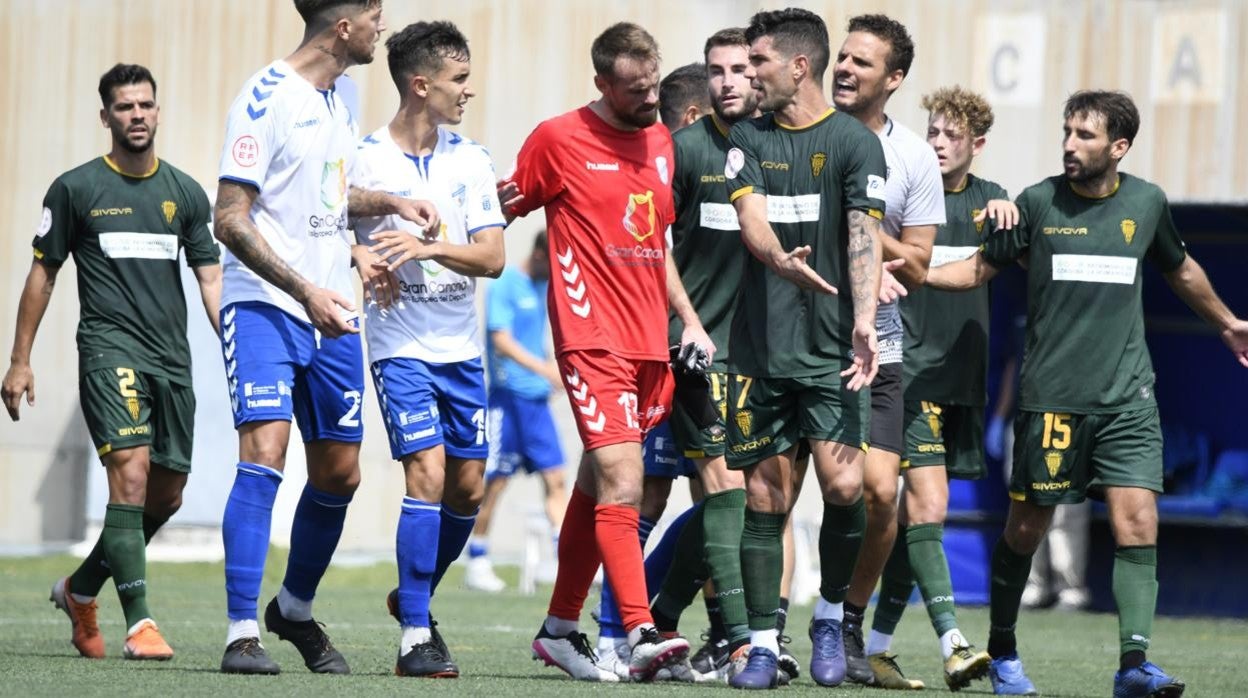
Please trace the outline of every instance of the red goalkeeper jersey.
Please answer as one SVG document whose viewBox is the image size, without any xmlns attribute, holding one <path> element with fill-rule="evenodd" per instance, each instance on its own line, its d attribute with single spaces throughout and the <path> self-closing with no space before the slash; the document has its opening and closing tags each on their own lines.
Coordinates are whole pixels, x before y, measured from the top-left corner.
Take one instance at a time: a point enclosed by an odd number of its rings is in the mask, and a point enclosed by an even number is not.
<svg viewBox="0 0 1248 698">
<path fill-rule="evenodd" d="M 557 353 L 588 349 L 607 349 L 618 355 L 641 360 L 667 361 L 667 300 L 665 280 L 666 230 L 675 218 L 671 185 L 674 163 L 672 138 L 661 123 L 636 131 L 622 131 L 608 124 L 587 106 L 542 122 L 522 145 L 513 178 L 524 197 L 514 212 L 521 216 L 539 208 L 546 207 L 551 273 L 547 299 Z"/>
</svg>

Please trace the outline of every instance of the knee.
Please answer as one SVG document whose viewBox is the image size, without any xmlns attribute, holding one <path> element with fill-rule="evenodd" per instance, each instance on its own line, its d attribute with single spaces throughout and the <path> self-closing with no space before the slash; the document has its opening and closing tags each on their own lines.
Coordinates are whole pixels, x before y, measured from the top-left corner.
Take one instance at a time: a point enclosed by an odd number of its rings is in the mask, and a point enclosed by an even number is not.
<svg viewBox="0 0 1248 698">
<path fill-rule="evenodd" d="M 358 467 L 348 470 L 324 472 L 319 474 L 314 478 L 309 473 L 309 481 L 318 489 L 339 496 L 353 496 L 359 486 L 361 479 Z"/>
<path fill-rule="evenodd" d="M 1012 521 L 1008 523 L 1003 536 L 1010 549 L 1017 553 L 1027 555 L 1033 554 L 1037 550 L 1045 535 L 1047 527 L 1034 521 L 1026 520 L 1022 521 Z"/>
<path fill-rule="evenodd" d="M 284 470 L 287 447 L 285 443 L 275 439 L 252 438 L 245 441 L 240 447 L 240 460 L 280 470 Z"/>
<path fill-rule="evenodd" d="M 875 482 L 863 488 L 863 497 L 868 515 L 872 520 L 883 520 L 895 518 L 897 511 L 897 489 L 896 480 L 888 477 L 889 482 L 881 481 Z"/>
<path fill-rule="evenodd" d="M 908 491 L 906 497 L 906 512 L 908 525 L 930 524 L 941 524 L 945 522 L 947 506 L 943 498 L 924 496 L 917 496 Z"/>
<path fill-rule="evenodd" d="M 476 486 L 458 486 L 444 492 L 442 500 L 444 504 L 449 506 L 454 511 L 466 514 L 477 511 L 484 498 L 484 484 L 479 482 Z"/>
<path fill-rule="evenodd" d="M 846 505 L 851 504 L 864 495 L 863 483 L 860 471 L 855 468 L 842 468 L 827 478 L 824 484 L 824 500 L 837 505 Z M 880 508 L 876 511 L 887 510 L 889 518 L 895 516 L 896 508 L 895 500 L 896 494 L 896 485 L 891 485 L 892 496 L 886 499 L 877 495 L 876 505 Z M 873 517 L 878 515 L 873 513 Z"/>
<path fill-rule="evenodd" d="M 746 478 L 745 485 L 747 500 L 747 508 L 754 511 L 769 513 L 787 513 L 788 507 L 782 483 L 777 479 L 769 478 L 765 473 L 756 473 Z"/>
<path fill-rule="evenodd" d="M 1158 524 L 1158 517 L 1155 507 L 1143 507 L 1129 512 L 1119 513 L 1115 517 L 1115 537 L 1117 545 L 1124 546 L 1154 545 L 1156 541 Z"/>
<path fill-rule="evenodd" d="M 153 518 L 161 521 L 168 520 L 179 510 L 182 504 L 182 497 L 180 492 L 169 494 L 154 494 L 149 491 L 144 509 L 146 514 Z"/>
</svg>

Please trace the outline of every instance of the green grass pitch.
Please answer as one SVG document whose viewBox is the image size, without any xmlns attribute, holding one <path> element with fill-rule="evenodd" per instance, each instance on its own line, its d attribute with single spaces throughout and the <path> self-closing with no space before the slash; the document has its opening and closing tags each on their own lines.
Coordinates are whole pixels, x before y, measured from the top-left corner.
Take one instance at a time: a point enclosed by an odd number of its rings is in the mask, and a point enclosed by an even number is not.
<svg viewBox="0 0 1248 698">
<path fill-rule="evenodd" d="M 225 676 L 217 672 L 225 634 L 223 572 L 221 564 L 152 564 L 149 576 L 149 603 L 165 636 L 177 654 L 170 662 L 131 662 L 120 659 L 125 628 L 117 599 L 107 587 L 100 599 L 100 624 L 107 643 L 108 659 L 93 661 L 79 658 L 69 642 L 69 621 L 47 601 L 49 585 L 77 565 L 70 557 L 0 559 L 5 604 L 0 609 L 0 695 L 145 695 L 211 696 L 409 695 L 415 692 L 452 695 L 541 696 L 580 695 L 607 690 L 707 695 L 730 690 L 722 685 L 653 684 L 606 687 L 577 683 L 531 660 L 528 645 L 543 615 L 548 588 L 529 598 L 510 590 L 496 596 L 471 592 L 460 587 L 461 569 L 452 567 L 432 608 L 463 674 L 458 680 L 420 680 L 392 676 L 399 629 L 386 613 L 383 596 L 394 584 L 393 565 L 331 569 L 321 586 L 315 608 L 317 616 L 352 666 L 352 676 L 319 676 L 308 673 L 294 648 L 267 634 L 263 641 L 284 672 L 276 677 Z M 1111 614 L 1025 613 L 1020 622 L 1020 647 L 1031 676 L 1044 696 L 1108 697 L 1117 658 L 1116 621 Z M 1188 683 L 1188 696 L 1246 696 L 1240 673 L 1248 656 L 1248 623 L 1238 620 L 1158 618 L 1154 630 L 1154 650 L 1150 658 Z M 908 676 L 926 681 L 929 691 L 945 692 L 936 641 L 921 607 L 911 606 L 893 645 Z M 816 687 L 804 673 L 797 683 L 780 691 L 785 695 L 876 696 L 878 689 Z M 794 653 L 806 663 L 810 645 L 804 634 L 811 607 L 794 607 L 789 617 Z M 983 646 L 988 622 L 986 608 L 961 609 L 961 626 L 968 637 Z M 281 554 L 274 550 L 260 603 L 265 604 L 280 585 Z M 683 627 L 694 645 L 706 619 L 700 604 L 687 613 Z M 962 695 L 989 695 L 991 687 L 983 680 L 962 691 Z M 502 572 L 514 585 L 514 569 Z M 586 612 L 583 630 L 592 627 Z"/>
</svg>

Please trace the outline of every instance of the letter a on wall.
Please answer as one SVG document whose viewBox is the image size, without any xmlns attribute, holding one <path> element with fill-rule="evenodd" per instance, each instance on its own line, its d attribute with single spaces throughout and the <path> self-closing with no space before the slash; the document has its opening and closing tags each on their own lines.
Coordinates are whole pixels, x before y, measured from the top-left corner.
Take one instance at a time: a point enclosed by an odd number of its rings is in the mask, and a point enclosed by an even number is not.
<svg viewBox="0 0 1248 698">
<path fill-rule="evenodd" d="M 1160 12 L 1154 20 L 1151 82 L 1154 101 L 1159 104 L 1216 104 L 1221 102 L 1224 91 L 1227 17 L 1221 9 L 1196 9 Z"/>
</svg>

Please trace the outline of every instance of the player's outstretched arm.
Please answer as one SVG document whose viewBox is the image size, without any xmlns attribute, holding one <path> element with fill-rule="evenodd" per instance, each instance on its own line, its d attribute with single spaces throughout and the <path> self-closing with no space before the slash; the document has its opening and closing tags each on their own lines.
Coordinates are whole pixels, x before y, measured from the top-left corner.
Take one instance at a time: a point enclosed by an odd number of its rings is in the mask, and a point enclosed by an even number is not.
<svg viewBox="0 0 1248 698">
<path fill-rule="evenodd" d="M 767 205 L 765 196 L 751 193 L 739 197 L 733 202 L 737 213 L 743 242 L 751 253 L 777 274 L 804 289 L 836 295 L 837 289 L 821 277 L 805 263 L 805 259 L 811 252 L 810 246 L 802 246 L 787 252 L 782 248 L 778 239 L 767 221 Z"/>
<path fill-rule="evenodd" d="M 706 352 L 708 360 L 713 358 L 717 348 L 705 330 L 689 298 L 680 278 L 679 271 L 668 247 L 665 257 L 667 295 L 670 307 L 681 321 L 683 326 L 681 341 L 682 347 L 692 343 L 700 347 Z"/>
<path fill-rule="evenodd" d="M 891 271 L 896 278 L 908 287 L 922 286 L 929 270 L 933 244 L 936 236 L 937 225 L 902 226 L 899 239 L 894 239 L 888 235 L 881 235 L 880 239 L 883 253 L 883 259 L 888 261 L 901 260 L 902 264 Z"/>
<path fill-rule="evenodd" d="M 1243 366 L 1248 367 L 1248 321 L 1237 318 L 1218 296 L 1202 267 L 1189 254 L 1176 270 L 1162 274 L 1176 294 L 1199 316 L 1219 331 L 1221 338 Z"/>
<path fill-rule="evenodd" d="M 408 261 L 432 260 L 457 273 L 468 276 L 497 278 L 501 273 L 506 260 L 503 239 L 503 226 L 493 226 L 478 231 L 472 235 L 468 244 L 454 244 L 442 240 L 416 237 L 404 231 L 394 230 L 380 231 L 369 236 L 373 243 L 368 250 L 382 259 L 373 265 L 383 267 L 392 272 Z"/>
<path fill-rule="evenodd" d="M 220 336 L 219 313 L 222 285 L 222 269 L 219 263 L 193 267 L 193 272 L 197 280 L 203 305 L 209 321 L 216 334 Z"/>
<path fill-rule="evenodd" d="M 0 389 L 6 410 L 13 421 L 20 420 L 19 410 L 22 397 L 26 396 L 27 403 L 33 407 L 35 400 L 35 390 L 33 372 L 29 362 L 36 333 L 48 306 L 59 269 L 48 266 L 37 260 L 33 260 L 19 303 L 15 336 L 11 357 L 11 362 Z"/>
<path fill-rule="evenodd" d="M 952 291 L 962 291 L 974 289 L 988 282 L 998 273 L 999 269 L 988 262 L 983 257 L 981 251 L 977 251 L 974 255 L 966 259 L 948 263 L 929 270 L 926 281 L 927 286 L 941 290 Z"/>
<path fill-rule="evenodd" d="M 220 180 L 214 214 L 214 235 L 223 244 L 245 265 L 264 279 L 289 295 L 304 306 L 311 322 L 325 337 L 333 338 L 360 331 L 340 318 L 339 308 L 355 311 L 352 303 L 333 291 L 317 287 L 299 274 L 268 245 L 250 217 L 250 210 L 259 192 L 254 187 L 229 180 Z"/>
<path fill-rule="evenodd" d="M 856 391 L 869 386 L 874 379 L 879 367 L 878 348 L 875 321 L 883 267 L 881 259 L 881 239 L 883 235 L 878 220 L 862 210 L 853 209 L 847 212 L 848 228 L 848 271 L 852 294 L 854 318 L 854 325 L 852 342 L 854 354 L 851 367 L 842 372 L 842 376 L 849 378 L 846 388 Z"/>
<path fill-rule="evenodd" d="M 440 218 L 435 205 L 430 201 L 408 199 L 380 191 L 366 190 L 351 185 L 348 197 L 348 212 L 351 219 L 396 215 L 415 224 L 423 229 L 427 235 L 437 232 L 440 225 Z"/>
</svg>

